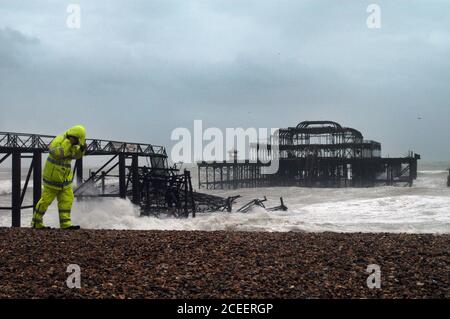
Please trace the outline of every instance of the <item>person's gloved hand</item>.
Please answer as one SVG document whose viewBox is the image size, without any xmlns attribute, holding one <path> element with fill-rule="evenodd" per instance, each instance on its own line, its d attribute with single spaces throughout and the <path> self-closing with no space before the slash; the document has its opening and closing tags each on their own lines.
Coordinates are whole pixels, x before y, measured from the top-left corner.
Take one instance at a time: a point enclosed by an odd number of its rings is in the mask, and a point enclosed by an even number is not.
<svg viewBox="0 0 450 319">
<path fill-rule="evenodd" d="M 81 154 L 81 156 L 83 156 L 86 149 L 86 144 L 82 144 L 84 145 L 73 145 L 71 151 L 71 158 L 74 159 L 79 159 Z"/>
<path fill-rule="evenodd" d="M 70 152 L 71 154 L 72 159 L 74 158 L 75 154 L 79 153 L 80 151 L 80 145 L 73 145 Z"/>
</svg>

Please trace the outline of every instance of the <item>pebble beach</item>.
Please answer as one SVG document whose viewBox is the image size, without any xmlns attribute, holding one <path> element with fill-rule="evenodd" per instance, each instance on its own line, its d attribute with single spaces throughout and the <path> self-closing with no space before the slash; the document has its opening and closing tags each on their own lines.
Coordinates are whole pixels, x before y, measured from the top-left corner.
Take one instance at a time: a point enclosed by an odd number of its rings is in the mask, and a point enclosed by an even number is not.
<svg viewBox="0 0 450 319">
<path fill-rule="evenodd" d="M 58 229 L 43 230 L 0 228 L 0 298 L 242 298 L 450 298 L 450 235 L 414 234 L 363 233 L 238 232 L 95 230 L 63 231 Z M 372 264 L 380 265 L 381 287 L 369 289 L 367 285 L 367 267 Z M 69 275 L 66 268 L 73 263 L 80 267 L 81 288 L 69 289 L 66 282 Z"/>
</svg>

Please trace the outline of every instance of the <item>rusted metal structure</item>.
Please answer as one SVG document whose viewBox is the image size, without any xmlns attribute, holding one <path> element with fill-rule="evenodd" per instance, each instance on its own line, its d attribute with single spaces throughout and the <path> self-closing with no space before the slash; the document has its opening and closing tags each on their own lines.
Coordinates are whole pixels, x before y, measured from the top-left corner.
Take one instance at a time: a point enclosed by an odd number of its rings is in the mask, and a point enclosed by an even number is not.
<svg viewBox="0 0 450 319">
<path fill-rule="evenodd" d="M 74 193 L 77 198 L 94 197 L 113 197 L 128 198 L 135 204 L 140 206 L 142 214 L 151 214 L 168 213 L 178 217 L 186 217 L 190 214 L 195 217 L 196 207 L 191 182 L 190 172 L 181 173 L 176 169 L 168 167 L 166 149 L 162 146 L 147 144 L 110 141 L 95 139 L 86 139 L 86 156 L 110 156 L 109 160 L 99 169 L 85 179 L 83 175 L 83 159 L 77 160 L 74 167 L 77 187 L 74 187 Z M 42 177 L 42 160 L 43 154 L 48 153 L 48 147 L 55 136 L 22 133 L 0 132 L 0 164 L 11 156 L 11 178 L 12 182 L 11 207 L 0 207 L 0 210 L 10 210 L 12 214 L 12 227 L 21 227 L 21 209 L 33 209 L 41 197 Z M 24 199 L 32 175 L 33 183 L 33 203 L 25 205 Z M 32 159 L 23 186 L 21 174 L 23 159 Z M 114 186 L 106 189 L 105 180 L 109 178 L 118 179 Z M 144 166 L 140 161 L 145 162 Z"/>
<path fill-rule="evenodd" d="M 386 158 L 381 157 L 381 144 L 375 141 L 365 140 L 361 132 L 355 129 L 342 126 L 336 122 L 328 121 L 307 121 L 299 123 L 296 127 L 280 129 L 277 144 L 251 144 L 250 159 L 241 162 L 237 160 L 218 162 L 198 162 L 199 188 L 204 187 L 208 189 L 273 186 L 335 187 L 367 187 L 379 185 L 412 185 L 414 180 L 417 176 L 417 162 L 421 156 L 410 151 L 406 157 Z M 275 174 L 264 174 L 260 168 L 268 165 L 266 159 L 267 155 L 274 160 L 278 160 L 279 168 Z"/>
</svg>

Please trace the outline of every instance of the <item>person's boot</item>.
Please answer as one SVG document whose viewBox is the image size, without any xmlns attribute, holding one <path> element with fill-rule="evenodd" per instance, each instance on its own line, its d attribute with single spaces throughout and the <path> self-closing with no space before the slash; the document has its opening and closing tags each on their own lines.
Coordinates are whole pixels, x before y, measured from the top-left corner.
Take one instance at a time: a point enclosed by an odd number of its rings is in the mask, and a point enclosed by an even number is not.
<svg viewBox="0 0 450 319">
<path fill-rule="evenodd" d="M 31 228 L 33 229 L 44 230 L 48 230 L 52 228 L 48 226 L 40 226 L 38 227 L 33 225 Z"/>
<path fill-rule="evenodd" d="M 81 227 L 78 225 L 71 225 L 71 226 L 64 228 L 61 229 L 68 230 L 79 230 Z"/>
<path fill-rule="evenodd" d="M 43 220 L 43 215 L 38 213 L 34 212 L 32 220 L 31 227 L 33 229 L 51 229 L 51 227 L 48 227 L 44 225 Z"/>
</svg>

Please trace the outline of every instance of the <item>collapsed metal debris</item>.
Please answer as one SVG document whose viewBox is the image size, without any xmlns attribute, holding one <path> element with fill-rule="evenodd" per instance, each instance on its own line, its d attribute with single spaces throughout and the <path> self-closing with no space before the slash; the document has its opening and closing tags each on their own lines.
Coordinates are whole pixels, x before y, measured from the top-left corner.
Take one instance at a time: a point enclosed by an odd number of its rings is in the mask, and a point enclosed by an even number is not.
<svg viewBox="0 0 450 319">
<path fill-rule="evenodd" d="M 257 198 L 250 201 L 238 209 L 237 212 L 245 213 L 249 212 L 252 208 L 257 207 L 261 207 L 268 211 L 287 211 L 288 208 L 284 205 L 283 199 L 284 198 L 280 197 L 280 205 L 278 206 L 273 207 L 269 208 L 266 208 L 264 202 L 268 201 L 265 195 L 262 200 Z"/>
<path fill-rule="evenodd" d="M 94 171 L 86 179 L 83 173 L 83 159 L 77 160 L 74 166 L 74 176 L 75 182 L 74 194 L 78 200 L 91 197 L 111 197 L 128 198 L 133 203 L 140 206 L 142 215 L 149 215 L 158 216 L 162 214 L 178 217 L 195 217 L 196 213 L 211 211 L 231 211 L 232 205 L 237 197 L 225 198 L 193 191 L 190 172 L 186 170 L 182 171 L 174 167 L 169 167 L 166 149 L 162 146 L 138 143 L 121 142 L 95 139 L 86 139 L 86 157 L 95 156 L 105 156 L 110 158 L 99 169 Z M 12 227 L 21 227 L 21 209 L 33 209 L 41 197 L 42 177 L 42 156 L 48 152 L 48 147 L 55 136 L 22 133 L 0 132 L 0 164 L 11 156 L 11 176 L 12 180 L 11 207 L 0 207 L 0 210 L 10 210 L 12 214 Z M 24 204 L 25 196 L 32 176 L 33 183 L 33 204 Z M 32 159 L 23 186 L 21 173 L 23 159 Z"/>
</svg>

